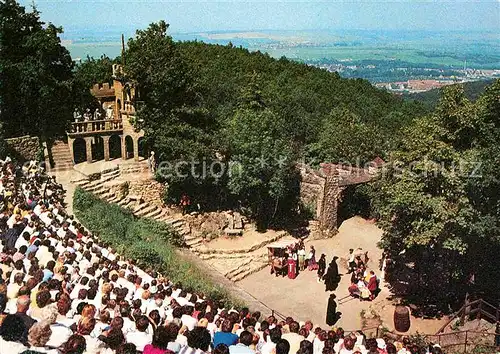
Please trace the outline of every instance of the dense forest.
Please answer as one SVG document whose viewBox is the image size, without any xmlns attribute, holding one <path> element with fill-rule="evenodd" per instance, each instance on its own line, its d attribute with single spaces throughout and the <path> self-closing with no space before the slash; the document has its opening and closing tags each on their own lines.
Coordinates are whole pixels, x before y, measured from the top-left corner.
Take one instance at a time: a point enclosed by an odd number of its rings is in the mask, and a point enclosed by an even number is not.
<svg viewBox="0 0 500 354">
<path fill-rule="evenodd" d="M 408 102 L 373 87 L 368 81 L 343 79 L 337 74 L 283 58 L 276 60 L 265 54 L 231 46 L 211 45 L 199 42 L 175 42 L 167 34 L 168 24 L 161 22 L 139 31 L 135 39 L 130 39 L 125 54 L 125 72 L 138 83 L 144 105 L 139 115 L 143 119 L 149 145 L 157 154 L 159 161 L 168 161 L 170 166 L 182 160 L 206 161 L 209 166 L 213 161 L 222 162 L 227 173 L 216 178 L 199 172 L 197 178 L 191 173 L 185 177 L 173 176 L 164 169 L 159 169 L 159 178 L 169 183 L 169 201 L 177 200 L 182 193 L 187 193 L 204 208 L 241 207 L 264 226 L 283 222 L 296 208 L 296 183 L 290 177 L 296 160 L 303 159 L 313 165 L 325 162 L 365 163 L 378 156 L 385 157 L 398 142 L 398 132 L 422 112 L 419 104 Z M 238 174 L 229 166 L 239 165 Z"/>
<path fill-rule="evenodd" d="M 168 25 L 162 21 L 137 32 L 129 42 L 123 58 L 90 59 L 75 68 L 59 37 L 62 29 L 41 22 L 38 11 L 27 12 L 13 0 L 0 3 L 1 78 L 0 95 L 0 118 L 3 137 L 30 134 L 49 139 L 63 135 L 75 107 L 85 108 L 93 102 L 88 90 L 92 83 L 111 80 L 112 61 L 125 62 L 123 79 L 136 84 L 141 98 L 138 120 L 145 131 L 148 148 L 156 152 L 158 163 L 157 179 L 168 184 L 167 201 L 177 202 L 184 192 L 202 210 L 233 208 L 241 210 L 261 227 L 292 225 L 298 218 L 298 211 L 308 207 L 299 205 L 296 162 L 303 160 L 314 166 L 322 162 L 366 163 L 379 155 L 388 162 L 379 180 L 360 189 L 361 198 L 384 231 L 382 246 L 392 261 L 391 285 L 410 284 L 401 294 L 416 302 L 448 304 L 463 299 L 464 292 L 497 295 L 500 282 L 496 259 L 500 253 L 500 197 L 499 193 L 500 81 L 493 82 L 475 102 L 468 99 L 462 86 L 456 85 L 441 90 L 438 104 L 431 110 L 420 103 L 399 98 L 375 88 L 367 80 L 342 78 L 337 74 L 282 58 L 277 60 L 265 54 L 234 47 L 191 42 L 174 42 L 167 33 Z"/>
</svg>

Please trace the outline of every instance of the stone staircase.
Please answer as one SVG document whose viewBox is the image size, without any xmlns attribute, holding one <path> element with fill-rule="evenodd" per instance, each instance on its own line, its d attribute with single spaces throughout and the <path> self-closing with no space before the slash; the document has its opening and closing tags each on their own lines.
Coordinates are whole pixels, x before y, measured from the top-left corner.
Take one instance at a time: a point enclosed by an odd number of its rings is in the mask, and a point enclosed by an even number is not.
<svg viewBox="0 0 500 354">
<path fill-rule="evenodd" d="M 184 244 L 196 255 L 214 268 L 228 279 L 234 282 L 239 281 L 254 273 L 259 271 L 268 266 L 267 244 L 278 240 L 288 235 L 286 232 L 279 232 L 263 240 L 259 240 L 245 248 L 237 249 L 217 249 L 208 247 L 209 243 L 201 232 L 192 230 L 182 215 L 174 212 L 168 208 L 145 202 L 138 196 L 130 194 L 119 193 L 117 187 L 129 180 L 130 173 L 142 171 L 143 167 L 133 167 L 131 163 L 130 166 L 121 167 L 115 167 L 101 173 L 100 178 L 92 180 L 85 177 L 71 182 L 107 202 L 116 204 L 129 211 L 136 216 L 156 220 L 168 224 L 184 238 Z"/>
<path fill-rule="evenodd" d="M 116 204 L 132 212 L 132 214 L 138 217 L 147 218 L 166 223 L 174 230 L 184 237 L 185 242 L 188 247 L 193 244 L 190 227 L 180 215 L 173 214 L 171 209 L 148 203 L 143 201 L 140 196 L 130 195 L 121 195 L 110 188 L 113 184 L 120 183 L 118 179 L 122 173 L 121 169 L 117 167 L 112 169 L 102 172 L 99 179 L 93 180 L 87 178 L 71 181 L 76 185 L 107 202 Z"/>
<path fill-rule="evenodd" d="M 274 236 L 245 248 L 237 249 L 218 249 L 210 248 L 200 244 L 192 250 L 200 258 L 216 269 L 232 282 L 237 282 L 256 272 L 260 271 L 268 266 L 268 254 L 267 245 L 289 235 L 285 232 L 279 232 Z"/>
<path fill-rule="evenodd" d="M 50 167 L 49 159 L 48 154 L 45 159 L 47 168 L 47 170 L 52 172 L 61 171 L 67 171 L 73 169 L 73 163 L 71 153 L 68 144 L 61 140 L 56 140 L 51 147 L 51 151 L 54 163 L 54 167 Z"/>
<path fill-rule="evenodd" d="M 123 163 L 119 165 L 119 170 L 121 175 L 129 175 L 138 174 L 149 171 L 148 162 L 146 161 L 140 161 L 142 162 L 127 163 Z"/>
</svg>

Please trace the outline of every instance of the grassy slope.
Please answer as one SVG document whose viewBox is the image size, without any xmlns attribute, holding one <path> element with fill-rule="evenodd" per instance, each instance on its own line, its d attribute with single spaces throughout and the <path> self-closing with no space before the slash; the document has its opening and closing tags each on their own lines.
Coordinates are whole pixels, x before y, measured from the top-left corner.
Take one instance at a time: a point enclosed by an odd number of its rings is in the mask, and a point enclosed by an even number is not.
<svg viewBox="0 0 500 354">
<path fill-rule="evenodd" d="M 184 288 L 197 292 L 202 292 L 212 299 L 223 299 L 233 304 L 240 302 L 231 298 L 227 290 L 218 284 L 214 284 L 207 275 L 193 264 L 185 260 L 176 252 L 174 244 L 179 244 L 180 238 L 166 224 L 146 219 L 138 219 L 132 214 L 116 205 L 107 203 L 97 198 L 92 194 L 77 187 L 75 192 L 73 206 L 75 214 L 80 221 L 84 225 L 101 240 L 109 244 L 121 255 L 136 260 L 139 265 L 145 269 L 149 268 L 163 274 L 175 283 L 180 282 Z"/>
</svg>

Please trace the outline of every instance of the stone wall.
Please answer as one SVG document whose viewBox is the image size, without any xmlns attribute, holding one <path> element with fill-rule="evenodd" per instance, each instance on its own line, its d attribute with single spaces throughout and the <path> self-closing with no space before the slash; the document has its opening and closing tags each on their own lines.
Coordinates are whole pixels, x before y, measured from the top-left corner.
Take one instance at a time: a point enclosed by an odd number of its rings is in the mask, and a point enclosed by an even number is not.
<svg viewBox="0 0 500 354">
<path fill-rule="evenodd" d="M 6 141 L 8 148 L 8 155 L 17 160 L 23 162 L 29 160 L 35 160 L 39 159 L 40 145 L 38 137 L 24 136 L 21 137 L 6 139 Z"/>
<path fill-rule="evenodd" d="M 238 212 L 230 211 L 223 211 L 221 212 L 191 213 L 183 217 L 190 227 L 192 233 L 199 235 L 203 235 L 204 239 L 213 239 L 231 232 L 233 233 L 239 230 L 242 232 L 249 223 L 247 219 Z"/>
<path fill-rule="evenodd" d="M 315 219 L 319 218 L 321 214 L 322 205 L 323 201 L 323 193 L 324 189 L 325 179 L 319 172 L 314 170 L 308 166 L 302 164 L 298 166 L 301 175 L 300 190 L 300 199 L 303 205 L 310 208 L 314 209 L 314 215 Z"/>
<path fill-rule="evenodd" d="M 300 193 L 301 202 L 305 205 L 314 208 L 314 219 L 318 221 L 318 226 L 310 230 L 310 238 L 320 238 L 331 237 L 337 233 L 337 216 L 338 200 L 341 190 L 339 187 L 339 175 L 337 171 L 333 170 L 326 174 L 322 173 L 323 171 L 314 170 L 306 165 L 301 164 L 297 166 L 301 174 Z"/>
<path fill-rule="evenodd" d="M 152 205 L 156 205 L 161 206 L 163 203 L 163 196 L 165 189 L 164 185 L 152 179 L 146 180 L 137 180 L 129 181 L 128 188 L 128 194 L 133 195 L 140 197 L 143 201 L 148 203 Z"/>
</svg>

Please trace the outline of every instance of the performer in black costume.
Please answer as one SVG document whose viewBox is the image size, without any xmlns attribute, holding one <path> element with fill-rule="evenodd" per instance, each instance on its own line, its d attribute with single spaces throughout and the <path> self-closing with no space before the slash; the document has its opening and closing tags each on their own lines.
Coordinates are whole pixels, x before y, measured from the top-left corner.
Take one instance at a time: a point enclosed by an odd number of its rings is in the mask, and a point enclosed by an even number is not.
<svg viewBox="0 0 500 354">
<path fill-rule="evenodd" d="M 335 261 L 339 258 L 335 256 L 332 260 L 324 277 L 325 281 L 326 288 L 325 291 L 334 291 L 337 287 L 340 280 L 338 266 Z"/>
<path fill-rule="evenodd" d="M 337 310 L 336 312 L 337 306 L 335 299 L 336 298 L 335 294 L 331 294 L 328 301 L 327 311 L 326 320 L 327 325 L 332 326 L 336 323 L 338 319 L 337 316 Z"/>
<path fill-rule="evenodd" d="M 318 279 L 317 278 L 318 283 L 322 281 L 323 279 L 326 267 L 326 263 L 325 254 L 322 254 L 318 262 L 317 261 L 318 267 L 317 273 Z"/>
</svg>

